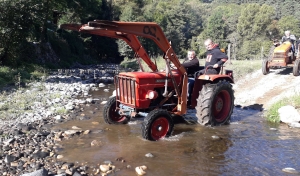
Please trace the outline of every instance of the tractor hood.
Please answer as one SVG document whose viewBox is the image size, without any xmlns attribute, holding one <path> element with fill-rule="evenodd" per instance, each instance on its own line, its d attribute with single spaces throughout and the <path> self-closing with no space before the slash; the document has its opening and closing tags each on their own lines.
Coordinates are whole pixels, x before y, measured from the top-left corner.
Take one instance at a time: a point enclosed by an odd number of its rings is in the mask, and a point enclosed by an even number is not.
<svg viewBox="0 0 300 176">
<path fill-rule="evenodd" d="M 292 44 L 289 42 L 285 42 L 283 43 L 279 46 L 274 49 L 274 53 L 284 53 L 288 51 L 289 51 L 290 47 L 291 49 Z"/>
<path fill-rule="evenodd" d="M 136 80 L 137 83 L 139 84 L 164 83 L 166 78 L 166 72 L 122 72 L 118 75 L 122 77 L 129 77 Z M 177 83 L 179 83 L 181 76 L 177 70 L 172 70 L 172 74 L 174 77 Z M 171 81 L 170 76 L 169 74 L 168 79 L 170 81 Z"/>
</svg>

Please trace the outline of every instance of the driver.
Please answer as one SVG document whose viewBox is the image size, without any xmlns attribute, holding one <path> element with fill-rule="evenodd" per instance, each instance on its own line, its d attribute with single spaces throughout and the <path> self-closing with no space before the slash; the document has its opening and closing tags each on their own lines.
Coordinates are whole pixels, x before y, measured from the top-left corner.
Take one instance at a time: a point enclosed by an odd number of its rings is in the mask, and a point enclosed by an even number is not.
<svg viewBox="0 0 300 176">
<path fill-rule="evenodd" d="M 295 49 L 294 44 L 296 40 L 296 37 L 292 34 L 291 33 L 291 32 L 287 30 L 286 32 L 285 30 L 285 36 L 283 36 L 281 41 L 282 43 L 286 41 L 287 41 L 291 42 L 292 46 L 291 49 L 293 53 L 295 53 Z"/>
<path fill-rule="evenodd" d="M 217 43 L 216 45 L 211 39 L 206 39 L 204 43 L 205 46 L 207 51 L 206 53 L 206 57 L 205 68 L 195 73 L 195 78 L 197 78 L 204 73 L 207 74 L 219 74 L 222 65 L 228 60 L 228 56 L 223 52 L 220 49 Z M 211 66 L 212 67 L 208 67 L 208 69 L 207 66 Z M 206 73 L 205 73 L 205 69 L 206 71 Z"/>
</svg>

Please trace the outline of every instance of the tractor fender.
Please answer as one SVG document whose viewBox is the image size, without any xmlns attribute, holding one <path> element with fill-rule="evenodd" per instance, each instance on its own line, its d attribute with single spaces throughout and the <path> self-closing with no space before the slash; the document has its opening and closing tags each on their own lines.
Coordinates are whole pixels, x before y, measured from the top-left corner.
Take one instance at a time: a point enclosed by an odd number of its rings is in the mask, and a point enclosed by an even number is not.
<svg viewBox="0 0 300 176">
<path fill-rule="evenodd" d="M 218 82 L 220 80 L 225 80 L 229 82 L 230 83 L 234 83 L 234 81 L 232 77 L 228 75 L 200 75 L 198 78 L 198 79 L 203 80 L 205 80 L 209 82 L 209 81 L 214 82 Z"/>
</svg>

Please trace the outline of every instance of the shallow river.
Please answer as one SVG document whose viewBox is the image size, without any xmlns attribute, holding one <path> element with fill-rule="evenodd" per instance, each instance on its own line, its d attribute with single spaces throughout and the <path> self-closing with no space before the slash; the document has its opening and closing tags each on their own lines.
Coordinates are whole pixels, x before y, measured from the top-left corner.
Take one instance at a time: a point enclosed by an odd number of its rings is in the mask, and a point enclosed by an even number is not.
<svg viewBox="0 0 300 176">
<path fill-rule="evenodd" d="M 101 99 L 101 101 L 85 109 L 84 113 L 92 119 L 88 120 L 76 121 L 71 121 L 61 124 L 55 128 L 64 130 L 71 129 L 72 126 L 76 126 L 85 130 L 91 130 L 91 133 L 87 135 L 82 135 L 60 142 L 63 148 L 60 152 L 64 157 L 62 161 L 83 163 L 97 166 L 105 161 L 112 161 L 115 166 L 120 170 L 109 175 L 137 175 L 134 170 L 135 167 L 143 165 L 147 166 L 147 175 L 163 176 L 205 175 L 290 175 L 282 171 L 283 168 L 291 167 L 299 171 L 300 167 L 300 129 L 290 128 L 284 124 L 277 126 L 267 123 L 262 117 L 262 112 L 254 110 L 244 110 L 236 107 L 232 116 L 230 125 L 211 128 L 212 127 L 205 127 L 195 124 L 181 123 L 175 124 L 173 135 L 170 138 L 154 142 L 144 140 L 141 135 L 141 130 L 140 130 L 142 119 L 135 120 L 126 125 L 111 125 L 105 124 L 102 115 L 103 106 L 99 103 L 107 99 L 111 92 L 104 92 L 102 88 L 100 91 L 92 92 L 92 97 Z M 91 147 L 91 142 L 94 140 L 101 141 L 100 145 Z M 147 153 L 151 153 L 154 157 L 145 157 Z M 132 168 L 126 168 L 129 164 Z M 112 85 L 109 89 L 113 89 Z M 98 107 L 98 111 L 94 109 Z"/>
</svg>

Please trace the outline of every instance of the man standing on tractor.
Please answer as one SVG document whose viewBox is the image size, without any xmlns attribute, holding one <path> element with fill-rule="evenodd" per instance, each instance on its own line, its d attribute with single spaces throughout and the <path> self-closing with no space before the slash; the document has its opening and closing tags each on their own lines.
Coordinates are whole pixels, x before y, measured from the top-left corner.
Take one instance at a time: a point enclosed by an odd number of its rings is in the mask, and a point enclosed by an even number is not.
<svg viewBox="0 0 300 176">
<path fill-rule="evenodd" d="M 195 81 L 193 77 L 196 71 L 197 72 L 199 69 L 199 60 L 196 56 L 195 51 L 188 51 L 188 53 L 187 57 L 183 63 L 182 62 L 182 66 L 186 69 L 189 79 L 188 77 L 188 95 L 189 93 L 188 99 L 189 104 L 190 102 L 191 94 L 193 89 L 194 83 Z"/>
<path fill-rule="evenodd" d="M 292 50 L 293 55 L 295 53 L 295 49 L 294 42 L 296 41 L 296 37 L 292 34 L 291 33 L 291 32 L 287 30 L 286 32 L 285 30 L 285 36 L 283 36 L 281 41 L 282 43 L 286 41 L 287 41 L 291 42 L 292 46 L 292 49 L 291 47 Z"/>
<path fill-rule="evenodd" d="M 195 78 L 197 78 L 201 75 L 205 73 L 206 74 L 219 74 L 221 69 L 221 66 L 228 60 L 228 56 L 223 52 L 220 50 L 219 45 L 214 43 L 211 39 L 207 39 L 204 43 L 205 46 L 207 51 L 206 53 L 206 57 L 205 68 L 195 73 Z"/>
</svg>

